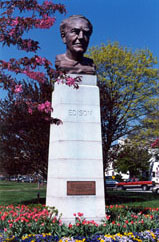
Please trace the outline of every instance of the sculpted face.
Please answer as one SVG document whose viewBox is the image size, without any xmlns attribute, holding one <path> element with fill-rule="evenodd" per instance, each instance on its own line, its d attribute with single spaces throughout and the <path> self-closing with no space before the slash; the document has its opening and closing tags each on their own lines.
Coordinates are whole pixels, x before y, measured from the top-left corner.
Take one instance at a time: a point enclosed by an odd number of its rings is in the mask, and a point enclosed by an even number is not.
<svg viewBox="0 0 159 242">
<path fill-rule="evenodd" d="M 61 54 L 56 56 L 55 65 L 57 71 L 61 71 L 65 73 L 74 74 L 82 74 L 95 75 L 96 69 L 93 60 L 89 58 L 84 56 L 85 51 L 86 52 L 89 42 L 89 40 L 93 30 L 93 27 L 90 21 L 85 17 L 81 15 L 73 15 L 68 18 L 63 20 L 60 25 L 60 31 L 63 41 L 66 45 L 66 53 Z"/>
<path fill-rule="evenodd" d="M 71 22 L 69 20 L 65 28 L 65 33 L 63 37 L 63 41 L 66 45 L 67 50 L 66 53 L 67 57 L 72 58 L 70 59 L 78 58 L 82 57 L 88 46 L 89 40 L 91 33 L 90 28 L 88 23 L 85 19 L 80 18 L 76 19 L 72 19 Z"/>
</svg>

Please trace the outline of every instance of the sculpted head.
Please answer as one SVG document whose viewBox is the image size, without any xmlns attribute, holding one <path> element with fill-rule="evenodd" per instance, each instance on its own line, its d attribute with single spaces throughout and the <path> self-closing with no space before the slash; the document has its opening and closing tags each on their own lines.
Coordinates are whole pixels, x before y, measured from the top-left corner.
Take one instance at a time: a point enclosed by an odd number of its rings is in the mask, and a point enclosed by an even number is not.
<svg viewBox="0 0 159 242">
<path fill-rule="evenodd" d="M 86 52 L 89 42 L 89 40 L 93 30 L 92 24 L 90 22 L 87 18 L 81 15 L 72 15 L 72 16 L 62 21 L 60 28 L 61 36 L 63 41 L 66 46 L 66 51 L 64 54 L 60 54 L 56 56 L 55 65 L 57 71 L 60 71 L 71 74 L 84 74 L 95 75 L 95 66 L 93 60 L 89 58 L 84 56 L 85 51 Z"/>
<path fill-rule="evenodd" d="M 74 15 L 62 21 L 61 25 L 60 26 L 61 38 L 62 36 L 63 41 L 66 45 L 66 56 L 71 59 L 76 60 L 80 60 L 83 56 L 83 55 L 86 51 L 88 46 L 90 37 L 92 33 L 93 29 L 92 25 L 89 20 L 85 17 L 81 15 Z"/>
</svg>

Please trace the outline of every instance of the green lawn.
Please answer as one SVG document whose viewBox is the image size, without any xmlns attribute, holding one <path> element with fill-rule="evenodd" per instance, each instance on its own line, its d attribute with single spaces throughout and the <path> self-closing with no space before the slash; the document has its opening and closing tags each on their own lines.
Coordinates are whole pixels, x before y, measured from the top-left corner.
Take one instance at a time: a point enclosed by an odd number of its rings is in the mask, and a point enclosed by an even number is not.
<svg viewBox="0 0 159 242">
<path fill-rule="evenodd" d="M 37 203 L 39 202 L 45 204 L 46 190 L 46 184 L 45 186 L 41 186 L 39 190 L 38 188 L 38 185 L 33 183 L 22 183 L 12 182 L 0 181 L 0 205 L 15 204 L 21 203 L 22 204 Z M 39 200 L 37 196 L 38 192 L 40 194 L 40 198 Z"/>
<path fill-rule="evenodd" d="M 156 208 L 159 207 L 159 194 L 147 193 L 134 192 L 126 191 L 114 191 L 108 190 L 106 193 L 106 205 L 122 204 L 132 206 L 152 207 Z"/>
<path fill-rule="evenodd" d="M 0 205 L 15 204 L 21 203 L 22 204 L 40 203 L 45 204 L 46 192 L 46 185 L 42 186 L 41 185 L 39 190 L 38 185 L 33 183 L 22 183 L 12 182 L 0 181 Z M 106 205 L 110 205 L 121 204 L 132 206 L 153 207 L 159 207 L 159 196 L 158 194 L 148 193 L 144 193 L 124 191 L 119 191 L 107 190 L 106 193 Z M 38 201 L 37 194 L 40 193 L 40 198 Z"/>
<path fill-rule="evenodd" d="M 0 190 L 8 190 L 23 189 L 30 189 L 30 187 L 35 188 L 39 187 L 36 185 L 38 184 L 33 183 L 29 184 L 31 183 L 26 183 L 18 182 L 20 183 L 16 182 L 4 181 L 0 181 Z"/>
</svg>

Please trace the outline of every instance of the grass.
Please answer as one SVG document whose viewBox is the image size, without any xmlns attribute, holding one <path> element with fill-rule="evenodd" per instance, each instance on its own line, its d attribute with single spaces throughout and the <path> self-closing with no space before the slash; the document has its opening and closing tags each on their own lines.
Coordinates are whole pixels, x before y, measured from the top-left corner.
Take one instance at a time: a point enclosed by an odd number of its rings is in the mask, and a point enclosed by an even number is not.
<svg viewBox="0 0 159 242">
<path fill-rule="evenodd" d="M 45 186 L 41 186 L 39 190 L 38 187 L 38 185 L 33 183 L 22 183 L 12 182 L 0 181 L 0 205 L 17 204 L 21 204 L 40 203 L 38 202 L 45 204 L 46 190 L 46 184 Z M 37 197 L 38 193 L 40 194 L 40 198 Z"/>
<path fill-rule="evenodd" d="M 41 185 L 39 190 L 38 185 L 33 183 L 22 183 L 14 182 L 0 181 L 0 205 L 17 204 L 19 203 L 22 204 L 40 203 L 45 204 L 46 192 L 46 185 L 42 186 Z M 128 191 L 119 191 L 107 190 L 106 193 L 106 205 L 122 204 L 132 206 L 152 207 L 157 208 L 155 207 L 159 207 L 159 196 L 158 194 L 148 193 L 132 192 Z M 38 199 L 37 194 L 40 193 L 40 199 Z"/>
<path fill-rule="evenodd" d="M 3 190 L 11 190 L 26 189 L 30 189 L 30 187 L 35 188 L 39 187 L 36 185 L 38 184 L 32 183 L 33 184 L 28 183 L 24 183 L 18 182 L 20 183 L 16 182 L 4 181 L 0 181 L 0 191 Z"/>
<path fill-rule="evenodd" d="M 106 205 L 122 204 L 132 206 L 152 207 L 155 208 L 159 207 L 159 194 L 147 193 L 136 192 L 126 191 L 112 191 L 110 190 L 106 192 Z"/>
</svg>

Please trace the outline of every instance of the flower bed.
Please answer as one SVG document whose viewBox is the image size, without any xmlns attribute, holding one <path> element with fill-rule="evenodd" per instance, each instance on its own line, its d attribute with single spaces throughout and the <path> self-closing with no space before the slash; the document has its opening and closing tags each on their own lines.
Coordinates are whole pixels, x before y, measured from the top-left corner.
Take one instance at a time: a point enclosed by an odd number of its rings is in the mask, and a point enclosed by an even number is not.
<svg viewBox="0 0 159 242">
<path fill-rule="evenodd" d="M 114 235 L 94 235 L 90 237 L 84 237 L 80 236 L 72 237 L 68 237 L 58 238 L 58 236 L 54 236 L 50 233 L 46 234 L 40 234 L 28 235 L 24 236 L 20 239 L 14 236 L 5 238 L 5 237 L 1 235 L 0 238 L 0 242 L 5 242 L 9 241 L 16 242 L 22 241 L 21 242 L 67 242 L 131 242 L 135 241 L 142 242 L 152 242 L 150 241 L 156 242 L 154 241 L 158 242 L 159 240 L 159 230 L 154 231 L 146 231 L 138 233 L 126 233 L 122 234 L 118 233 Z"/>
<path fill-rule="evenodd" d="M 118 205 L 106 207 L 106 215 L 101 224 L 98 224 L 93 221 L 89 221 L 85 219 L 82 213 L 74 214 L 75 219 L 75 224 L 64 225 L 61 220 L 61 216 L 58 216 L 56 208 L 50 208 L 43 206 L 26 206 L 22 205 L 16 206 L 11 205 L 9 206 L 0 206 L 0 230 L 1 232 L 0 241 L 17 241 L 32 242 L 36 241 L 40 242 L 45 241 L 57 241 L 61 242 L 66 241 L 75 241 L 77 242 L 84 241 L 88 242 L 93 241 L 102 241 L 100 242 L 109 241 L 159 241 L 159 209 L 143 208 L 119 206 Z"/>
</svg>

